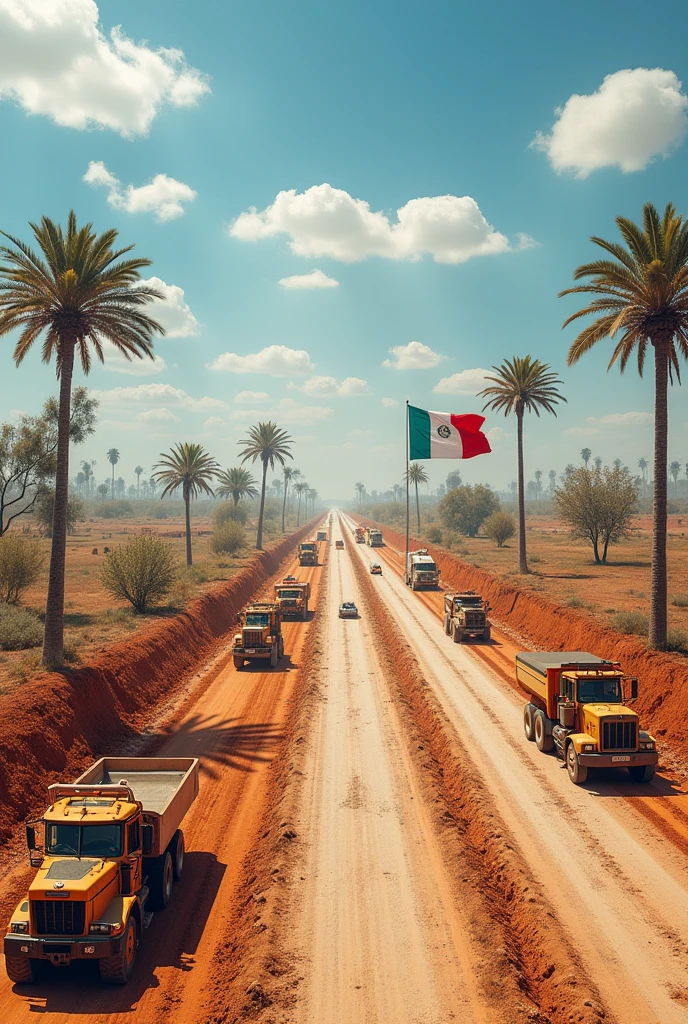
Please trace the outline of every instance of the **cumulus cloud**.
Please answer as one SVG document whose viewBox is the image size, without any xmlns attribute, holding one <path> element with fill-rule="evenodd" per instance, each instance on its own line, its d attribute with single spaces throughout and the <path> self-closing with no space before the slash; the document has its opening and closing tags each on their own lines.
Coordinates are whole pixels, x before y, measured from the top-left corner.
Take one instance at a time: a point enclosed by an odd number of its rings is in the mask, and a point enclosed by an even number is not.
<svg viewBox="0 0 688 1024">
<path fill-rule="evenodd" d="M 198 321 L 185 301 L 184 290 L 179 286 L 167 284 L 158 277 L 154 276 L 142 282 L 153 287 L 165 296 L 162 300 L 155 299 L 148 305 L 147 312 L 165 328 L 165 338 L 183 338 L 198 334 Z"/>
<path fill-rule="evenodd" d="M 130 387 L 118 387 L 107 390 L 93 390 L 92 394 L 102 406 L 109 408 L 114 407 L 129 408 L 144 405 L 160 408 L 176 407 L 192 411 L 202 411 L 226 408 L 226 402 L 208 396 L 196 400 L 187 393 L 168 384 L 149 383 Z"/>
<path fill-rule="evenodd" d="M 244 241 L 253 241 L 283 234 L 289 235 L 291 251 L 306 258 L 328 256 L 343 262 L 357 262 L 371 256 L 378 256 L 396 260 L 415 259 L 429 253 L 437 263 L 459 264 L 475 256 L 508 251 L 509 240 L 489 224 L 473 198 L 448 195 L 413 199 L 397 210 L 396 220 L 391 222 L 386 214 L 371 210 L 368 203 L 324 182 L 299 194 L 294 189 L 280 192 L 272 204 L 260 211 L 253 207 L 239 215 L 229 228 L 231 236 Z"/>
<path fill-rule="evenodd" d="M 681 90 L 682 84 L 674 72 L 661 69 L 634 68 L 621 70 L 606 77 L 597 91 L 588 95 L 573 94 L 557 112 L 557 119 L 549 135 L 538 132 L 531 145 L 547 154 L 553 168 L 559 173 L 568 171 L 580 178 L 586 178 L 591 171 L 608 166 L 617 166 L 625 173 L 642 170 L 658 155 L 665 156 L 682 141 L 686 131 L 688 99 Z"/>
<path fill-rule="evenodd" d="M 13 99 L 29 113 L 48 116 L 59 125 L 80 129 L 103 127 L 112 129 L 125 136 L 144 134 L 165 102 L 178 107 L 193 106 L 209 89 L 207 77 L 186 63 L 182 50 L 166 48 L 153 49 L 128 39 L 118 26 L 106 36 L 99 26 L 99 10 L 93 0 L 0 0 L 0 97 Z"/>
<path fill-rule="evenodd" d="M 501 426 L 496 426 L 491 428 L 487 431 L 486 435 L 491 442 L 496 442 L 513 438 L 513 434 L 506 431 Z"/>
<path fill-rule="evenodd" d="M 280 423 L 299 425 L 309 425 L 329 419 L 334 411 L 328 407 L 304 405 L 290 398 L 283 398 L 270 411 L 270 415 Z M 258 417 L 264 417 L 266 410 L 252 409 L 233 411 L 230 415 L 231 419 L 240 421 L 245 424 Z"/>
<path fill-rule="evenodd" d="M 304 375 L 312 371 L 314 367 L 309 355 L 305 350 L 295 350 L 283 345 L 270 345 L 256 353 L 252 353 L 244 356 L 229 352 L 221 354 L 210 366 L 212 370 L 236 373 L 254 373 L 277 377 L 284 377 Z"/>
<path fill-rule="evenodd" d="M 485 377 L 490 371 L 480 368 L 472 368 L 455 373 L 448 377 L 441 379 L 433 389 L 435 393 L 445 394 L 474 395 L 485 386 Z"/>
<path fill-rule="evenodd" d="M 564 430 L 564 434 L 571 436 L 588 437 L 594 437 L 606 434 L 622 432 L 628 428 L 650 426 L 654 420 L 653 414 L 649 412 L 635 411 L 630 411 L 623 413 L 614 413 L 606 414 L 601 417 L 586 417 L 585 424 L 571 427 Z"/>
<path fill-rule="evenodd" d="M 385 367 L 401 370 L 424 369 L 436 367 L 444 357 L 434 351 L 428 346 L 417 341 L 411 341 L 407 345 L 390 347 L 388 351 L 393 358 L 384 360 L 381 365 Z"/>
<path fill-rule="evenodd" d="M 244 404 L 242 405 L 265 402 L 269 400 L 270 396 L 264 392 L 245 390 L 236 395 L 233 400 L 235 404 Z"/>
<path fill-rule="evenodd" d="M 227 422 L 223 418 L 216 416 L 210 416 L 204 423 L 203 428 L 205 432 L 214 432 L 225 427 Z"/>
<path fill-rule="evenodd" d="M 140 422 L 147 423 L 161 424 L 170 423 L 176 423 L 180 421 L 179 417 L 174 414 L 171 410 L 165 407 L 155 407 L 136 414 L 136 420 Z"/>
<path fill-rule="evenodd" d="M 163 358 L 156 354 L 152 360 L 146 356 L 142 358 L 134 357 L 130 360 L 111 343 L 104 340 L 102 344 L 104 359 L 103 367 L 106 371 L 139 377 L 156 375 L 166 370 L 166 364 Z"/>
<path fill-rule="evenodd" d="M 107 189 L 107 202 L 111 207 L 131 213 L 153 213 L 158 221 L 163 222 L 177 218 L 183 215 L 185 211 L 182 203 L 192 201 L 198 194 L 189 186 L 165 174 L 157 174 L 148 184 L 138 187 L 131 185 L 123 186 L 119 180 L 107 170 L 103 162 L 91 161 L 83 178 L 86 183 L 96 187 L 103 187 Z"/>
<path fill-rule="evenodd" d="M 279 280 L 279 284 L 284 288 L 296 290 L 329 289 L 339 287 L 339 282 L 328 276 L 318 269 L 314 269 L 310 274 L 298 275 L 287 277 Z"/>
<path fill-rule="evenodd" d="M 359 396 L 369 394 L 368 384 L 365 380 L 354 377 L 347 377 L 340 383 L 332 376 L 312 376 L 298 389 L 313 397 L 321 397 L 340 396 L 344 397 Z M 289 387 L 293 389 L 298 386 L 290 383 Z"/>
<path fill-rule="evenodd" d="M 385 408 L 390 408 L 398 406 L 398 401 L 392 398 L 388 397 L 383 397 L 381 400 L 381 405 Z"/>
</svg>

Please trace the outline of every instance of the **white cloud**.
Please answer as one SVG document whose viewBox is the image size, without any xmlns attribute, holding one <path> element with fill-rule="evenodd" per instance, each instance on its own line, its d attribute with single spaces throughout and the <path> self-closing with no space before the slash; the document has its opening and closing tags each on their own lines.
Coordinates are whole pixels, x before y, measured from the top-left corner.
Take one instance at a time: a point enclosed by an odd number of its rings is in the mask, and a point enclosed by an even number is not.
<svg viewBox="0 0 688 1024">
<path fill-rule="evenodd" d="M 165 338 L 181 338 L 188 337 L 198 334 L 198 322 L 184 299 L 184 290 L 179 286 L 167 284 L 158 277 L 154 276 L 142 282 L 153 287 L 163 294 L 164 298 L 160 300 L 156 299 L 151 301 L 147 308 L 148 314 L 156 320 L 165 328 Z"/>
<path fill-rule="evenodd" d="M 496 426 L 489 429 L 486 433 L 486 435 L 491 442 L 496 442 L 513 438 L 513 434 L 504 430 L 501 426 Z"/>
<path fill-rule="evenodd" d="M 98 25 L 99 13 L 95 0 L 0 0 L 0 96 L 13 99 L 29 113 L 46 115 L 62 126 L 83 129 L 95 126 L 110 128 L 125 136 L 145 134 L 164 103 L 180 107 L 194 105 L 209 88 L 206 76 L 187 64 L 181 50 L 161 48 L 155 50 L 127 39 L 118 26 L 106 37 Z"/>
<path fill-rule="evenodd" d="M 475 256 L 508 251 L 509 240 L 489 224 L 473 198 L 448 195 L 413 199 L 397 210 L 397 219 L 392 223 L 385 213 L 372 211 L 368 203 L 324 182 L 299 194 L 294 189 L 280 192 L 272 204 L 260 212 L 253 207 L 239 215 L 229 229 L 232 236 L 243 241 L 253 241 L 282 234 L 290 236 L 290 248 L 296 254 L 307 257 L 328 256 L 344 262 L 356 262 L 374 255 L 391 259 L 417 259 L 428 253 L 438 263 L 458 264 Z"/>
<path fill-rule="evenodd" d="M 566 429 L 563 432 L 565 436 L 584 437 L 590 438 L 598 436 L 601 432 L 595 427 L 574 426 Z"/>
<path fill-rule="evenodd" d="M 608 166 L 617 166 L 626 173 L 642 170 L 658 155 L 665 156 L 682 141 L 686 131 L 688 98 L 681 92 L 681 83 L 674 72 L 661 69 L 634 68 L 621 70 L 606 77 L 597 91 L 589 95 L 572 95 L 562 108 L 557 109 L 557 119 L 549 135 L 538 132 L 531 145 L 545 152 L 556 172 L 572 171 L 579 178 L 586 178 L 591 171 Z"/>
<path fill-rule="evenodd" d="M 270 397 L 267 393 L 247 390 L 245 390 L 236 395 L 233 400 L 235 404 L 250 404 L 268 401 Z"/>
<path fill-rule="evenodd" d="M 407 345 L 394 347 L 387 349 L 394 359 L 386 359 L 382 362 L 381 366 L 394 368 L 400 370 L 435 368 L 444 357 L 434 351 L 428 346 L 417 341 L 411 341 Z"/>
<path fill-rule="evenodd" d="M 339 287 L 339 282 L 328 276 L 318 269 L 314 269 L 310 274 L 298 275 L 283 278 L 279 280 L 279 284 L 284 288 L 297 290 L 328 289 Z"/>
<path fill-rule="evenodd" d="M 134 357 L 129 361 L 114 345 L 104 340 L 102 344 L 104 359 L 103 367 L 106 371 L 120 373 L 127 375 L 140 377 L 156 375 L 166 369 L 165 360 L 156 354 L 152 360 L 146 356 L 142 358 Z"/>
<path fill-rule="evenodd" d="M 333 412 L 331 408 L 319 406 L 310 406 L 304 405 L 290 398 L 282 398 L 269 412 L 270 418 L 281 424 L 310 425 L 330 418 Z M 256 418 L 265 418 L 266 410 L 250 409 L 245 410 L 236 410 L 230 413 L 230 419 L 239 420 L 246 424 Z"/>
<path fill-rule="evenodd" d="M 110 206 L 131 213 L 153 213 L 158 221 L 163 222 L 182 216 L 185 211 L 182 203 L 192 201 L 198 194 L 189 186 L 165 174 L 157 174 L 148 184 L 138 187 L 131 185 L 123 187 L 120 181 L 108 171 L 101 161 L 91 161 L 83 178 L 86 183 L 96 187 L 104 187 L 108 190 L 107 201 Z"/>
<path fill-rule="evenodd" d="M 630 411 L 623 413 L 617 413 L 607 414 L 601 417 L 596 421 L 594 417 L 587 418 L 585 422 L 592 423 L 598 422 L 604 426 L 619 426 L 623 427 L 627 426 L 646 425 L 651 424 L 654 419 L 653 413 L 648 412 Z"/>
<path fill-rule="evenodd" d="M 226 425 L 226 421 L 220 417 L 216 416 L 211 416 L 204 422 L 203 429 L 207 432 L 214 432 L 225 427 Z"/>
<path fill-rule="evenodd" d="M 386 397 L 381 398 L 381 405 L 385 408 L 390 408 L 398 406 L 398 401 L 392 398 Z"/>
<path fill-rule="evenodd" d="M 180 421 L 178 416 L 174 415 L 171 410 L 165 407 L 156 407 L 141 412 L 136 415 L 136 420 L 145 423 L 165 424 L 166 423 L 176 423 Z"/>
<path fill-rule="evenodd" d="M 148 383 L 130 387 L 118 387 L 107 390 L 94 390 L 90 393 L 106 408 L 115 407 L 131 408 L 140 405 L 151 405 L 155 407 L 177 407 L 192 411 L 201 411 L 226 408 L 226 402 L 208 396 L 196 400 L 182 390 L 167 384 Z"/>
<path fill-rule="evenodd" d="M 312 371 L 314 367 L 309 355 L 305 350 L 295 350 L 283 345 L 270 345 L 258 352 L 242 356 L 235 353 L 223 353 L 210 365 L 209 369 L 237 373 L 254 373 L 277 377 L 285 377 L 303 375 Z"/>
<path fill-rule="evenodd" d="M 313 397 L 326 397 L 337 396 L 348 397 L 365 395 L 369 394 L 367 382 L 359 378 L 347 377 L 340 383 L 332 376 L 313 376 L 297 389 Z M 296 389 L 296 385 L 290 383 L 289 388 Z"/>
<path fill-rule="evenodd" d="M 490 371 L 480 368 L 472 368 L 455 373 L 448 377 L 441 379 L 433 389 L 434 393 L 458 395 L 474 395 L 485 386 L 485 377 Z"/>
</svg>

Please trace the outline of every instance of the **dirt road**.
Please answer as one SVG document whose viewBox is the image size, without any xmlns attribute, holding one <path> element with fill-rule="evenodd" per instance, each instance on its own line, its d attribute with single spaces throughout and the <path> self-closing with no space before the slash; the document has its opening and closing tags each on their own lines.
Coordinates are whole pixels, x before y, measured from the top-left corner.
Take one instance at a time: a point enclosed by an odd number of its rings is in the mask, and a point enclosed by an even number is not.
<svg viewBox="0 0 688 1024">
<path fill-rule="evenodd" d="M 659 777 L 649 789 L 632 784 L 621 770 L 612 780 L 591 778 L 586 788 L 573 787 L 560 760 L 542 754 L 523 739 L 521 697 L 466 646 L 453 644 L 445 634 L 431 603 L 410 592 L 387 559 L 384 578 L 376 578 L 378 591 L 414 654 L 455 735 L 470 739 L 470 756 L 490 792 L 500 816 L 518 842 L 518 848 L 544 889 L 590 978 L 597 984 L 608 1012 L 634 1024 L 685 1024 L 688 1019 L 688 872 L 684 850 L 659 830 L 639 825 L 639 819 L 627 799 L 672 801 L 674 789 Z M 364 546 L 352 546 L 352 555 L 367 564 L 381 556 Z"/>
</svg>

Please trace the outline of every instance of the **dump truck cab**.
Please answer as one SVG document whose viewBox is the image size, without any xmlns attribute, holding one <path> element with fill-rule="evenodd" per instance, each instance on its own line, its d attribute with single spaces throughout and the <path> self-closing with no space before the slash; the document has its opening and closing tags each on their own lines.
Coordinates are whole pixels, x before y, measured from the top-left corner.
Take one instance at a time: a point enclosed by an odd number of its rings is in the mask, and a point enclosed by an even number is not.
<svg viewBox="0 0 688 1024">
<path fill-rule="evenodd" d="M 452 637 L 455 643 L 459 643 L 468 636 L 478 637 L 486 641 L 491 640 L 491 627 L 488 617 L 490 606 L 473 590 L 458 593 L 446 594 L 444 600 L 444 626 L 445 634 Z"/>
<path fill-rule="evenodd" d="M 361 526 L 356 526 L 354 530 L 354 537 L 356 543 L 365 543 L 365 529 Z"/>
<path fill-rule="evenodd" d="M 372 547 L 378 547 L 383 545 L 383 538 L 382 533 L 379 529 L 373 528 L 368 528 L 365 533 L 366 544 Z"/>
<path fill-rule="evenodd" d="M 437 587 L 439 583 L 440 571 L 427 549 L 420 549 L 408 554 L 407 563 L 404 579 L 406 584 L 413 590 Z"/>
<path fill-rule="evenodd" d="M 274 590 L 275 602 L 278 606 L 282 619 L 291 618 L 306 620 L 308 616 L 308 604 L 310 596 L 310 583 L 293 580 L 286 580 L 281 584 L 276 584 Z"/>
<path fill-rule="evenodd" d="M 284 652 L 284 642 L 281 629 L 281 614 L 278 602 L 254 602 L 246 607 L 242 616 L 241 631 L 235 635 L 233 643 L 233 659 L 235 668 L 242 669 L 246 661 L 267 660 L 272 668 L 276 668 L 278 663 Z"/>
<path fill-rule="evenodd" d="M 324 530 L 322 530 L 317 532 L 316 540 L 319 542 L 327 542 L 327 532 Z"/>
<path fill-rule="evenodd" d="M 304 542 L 299 545 L 299 566 L 318 566 L 318 553 L 316 541 L 307 541 L 309 542 Z"/>
<path fill-rule="evenodd" d="M 516 673 L 518 682 L 531 698 L 524 708 L 524 730 L 527 738 L 536 742 L 539 749 L 545 752 L 554 749 L 565 761 L 571 780 L 578 785 L 585 782 L 589 767 L 604 768 L 626 767 L 634 782 L 649 782 L 654 777 L 658 756 L 654 737 L 640 727 L 639 715 L 628 704 L 637 697 L 638 687 L 637 679 L 624 676 L 620 663 L 602 659 L 587 652 L 522 652 L 516 656 Z"/>
</svg>

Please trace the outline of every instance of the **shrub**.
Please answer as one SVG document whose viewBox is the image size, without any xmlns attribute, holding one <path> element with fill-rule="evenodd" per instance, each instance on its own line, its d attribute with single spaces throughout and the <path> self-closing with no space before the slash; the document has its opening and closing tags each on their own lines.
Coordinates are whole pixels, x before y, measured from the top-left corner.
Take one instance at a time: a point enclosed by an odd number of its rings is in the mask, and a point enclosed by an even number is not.
<svg viewBox="0 0 688 1024">
<path fill-rule="evenodd" d="M 675 595 L 671 600 L 672 605 L 681 608 L 688 608 L 688 595 Z"/>
<path fill-rule="evenodd" d="M 246 543 L 246 538 L 242 527 L 238 522 L 234 522 L 231 519 L 216 527 L 212 535 L 210 545 L 212 551 L 216 554 L 234 554 L 243 548 Z"/>
<path fill-rule="evenodd" d="M 638 611 L 621 611 L 612 617 L 610 621 L 613 628 L 623 633 L 638 635 L 647 635 L 649 627 L 647 616 Z"/>
<path fill-rule="evenodd" d="M 131 502 L 127 500 L 111 501 L 101 507 L 99 511 L 100 516 L 107 519 L 112 518 L 121 518 L 133 515 L 134 510 Z"/>
<path fill-rule="evenodd" d="M 54 502 L 54 490 L 45 490 L 39 496 L 35 505 L 33 515 L 41 530 L 48 538 L 52 537 L 52 529 Z M 67 506 L 67 533 L 72 535 L 78 522 L 84 521 L 86 517 L 84 503 L 79 499 L 70 495 Z"/>
<path fill-rule="evenodd" d="M 0 601 L 11 604 L 17 604 L 24 591 L 38 579 L 45 561 L 38 541 L 28 539 L 13 533 L 6 533 L 0 540 Z"/>
<path fill-rule="evenodd" d="M 248 511 L 241 505 L 226 504 L 218 507 L 214 514 L 214 522 L 216 527 L 219 527 L 228 521 L 232 521 L 244 526 L 248 519 Z"/>
<path fill-rule="evenodd" d="M 37 615 L 27 609 L 14 605 L 0 604 L 0 649 L 7 650 L 21 650 L 41 645 L 43 641 L 43 627 Z"/>
<path fill-rule="evenodd" d="M 156 538 L 148 536 L 139 536 L 131 539 L 125 544 L 106 555 L 101 574 L 101 582 L 104 588 L 115 597 L 129 601 L 137 613 L 142 613 L 157 603 L 169 593 L 177 575 L 177 566 L 171 546 Z"/>
<path fill-rule="evenodd" d="M 490 514 L 499 510 L 499 499 L 490 488 L 483 485 L 477 484 L 458 487 L 448 492 L 438 505 L 438 513 L 443 526 L 450 530 L 454 530 L 472 537 L 476 536 L 481 526 Z"/>
<path fill-rule="evenodd" d="M 516 531 L 516 524 L 513 516 L 504 512 L 492 512 L 483 523 L 483 530 L 486 536 L 496 542 L 498 548 L 503 547 L 505 542 L 509 539 L 513 537 Z"/>
<path fill-rule="evenodd" d="M 667 651 L 681 652 L 683 651 L 688 652 L 688 631 L 680 627 L 673 627 L 668 629 L 666 647 Z"/>
<path fill-rule="evenodd" d="M 587 607 L 586 603 L 579 597 L 576 595 L 571 595 L 566 602 L 568 607 L 575 609 L 579 609 Z"/>
<path fill-rule="evenodd" d="M 433 524 L 426 528 L 425 534 L 428 541 L 433 544 L 441 544 L 443 538 L 441 529 L 437 526 Z"/>
</svg>

